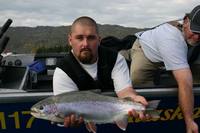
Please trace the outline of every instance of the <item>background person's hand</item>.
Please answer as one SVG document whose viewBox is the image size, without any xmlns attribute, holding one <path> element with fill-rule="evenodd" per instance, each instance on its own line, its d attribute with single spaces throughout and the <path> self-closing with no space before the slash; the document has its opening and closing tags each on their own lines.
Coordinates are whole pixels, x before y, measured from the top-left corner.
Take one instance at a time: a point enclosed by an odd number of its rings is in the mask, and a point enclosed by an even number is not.
<svg viewBox="0 0 200 133">
<path fill-rule="evenodd" d="M 128 113 L 129 116 L 136 118 L 140 118 L 142 120 L 150 119 L 150 115 L 149 114 L 145 114 L 145 112 L 137 112 L 134 110 L 130 110 Z M 134 101 L 132 102 L 137 102 L 142 104 L 146 107 L 148 104 L 148 103 L 144 97 L 139 95 L 136 95 L 130 98 Z"/>
<path fill-rule="evenodd" d="M 199 133 L 198 127 L 197 123 L 193 120 L 191 121 L 187 123 L 186 122 L 186 127 L 187 133 Z"/>
</svg>

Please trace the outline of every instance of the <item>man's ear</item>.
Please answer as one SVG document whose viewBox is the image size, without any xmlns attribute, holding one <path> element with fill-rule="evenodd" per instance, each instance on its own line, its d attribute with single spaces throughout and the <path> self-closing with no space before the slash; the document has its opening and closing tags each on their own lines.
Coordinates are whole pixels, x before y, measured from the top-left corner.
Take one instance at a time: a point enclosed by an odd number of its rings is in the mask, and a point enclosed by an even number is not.
<svg viewBox="0 0 200 133">
<path fill-rule="evenodd" d="M 186 16 L 183 20 L 183 27 L 186 27 L 190 22 L 189 18 Z"/>
<path fill-rule="evenodd" d="M 190 22 L 190 21 L 188 17 L 185 17 L 183 20 L 183 28 L 187 28 Z"/>
<path fill-rule="evenodd" d="M 71 35 L 69 33 L 68 37 L 68 41 L 70 46 L 72 45 L 71 40 Z"/>
<path fill-rule="evenodd" d="M 101 42 L 102 39 L 99 35 L 99 44 L 100 46 Z"/>
</svg>

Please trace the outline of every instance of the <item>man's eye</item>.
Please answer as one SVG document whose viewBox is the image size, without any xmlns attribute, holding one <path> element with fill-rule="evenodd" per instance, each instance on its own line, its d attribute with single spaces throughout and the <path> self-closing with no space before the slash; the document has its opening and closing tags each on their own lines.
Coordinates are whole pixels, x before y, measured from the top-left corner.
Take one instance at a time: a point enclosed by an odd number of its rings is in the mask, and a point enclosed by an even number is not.
<svg viewBox="0 0 200 133">
<path fill-rule="evenodd" d="M 96 39 L 96 36 L 88 36 L 88 40 L 92 40 Z"/>
<path fill-rule="evenodd" d="M 76 39 L 81 40 L 84 38 L 82 37 L 76 37 Z"/>
</svg>

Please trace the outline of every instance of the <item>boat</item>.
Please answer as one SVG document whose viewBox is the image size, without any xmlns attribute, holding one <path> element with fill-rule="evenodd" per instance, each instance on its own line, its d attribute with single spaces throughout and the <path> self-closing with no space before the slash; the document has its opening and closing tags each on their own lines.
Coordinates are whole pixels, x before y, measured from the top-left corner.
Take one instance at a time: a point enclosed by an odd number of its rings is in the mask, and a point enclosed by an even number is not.
<svg viewBox="0 0 200 133">
<path fill-rule="evenodd" d="M 0 59 L 0 133 L 42 133 L 46 132 L 53 133 L 57 132 L 62 133 L 88 133 L 83 123 L 80 127 L 73 127 L 69 128 L 61 127 L 56 124 L 52 124 L 48 121 L 35 118 L 30 114 L 30 110 L 31 106 L 40 100 L 48 97 L 53 95 L 53 90 L 52 83 L 53 73 L 56 66 L 56 62 L 60 59 L 64 57 L 65 54 L 59 53 L 54 54 L 50 53 L 51 54 L 13 54 L 3 55 Z M 162 70 L 157 73 L 155 84 L 151 86 L 135 86 L 136 91 L 141 95 L 147 98 L 147 100 L 161 100 L 161 101 L 157 109 L 160 111 L 160 118 L 152 119 L 144 121 L 139 119 L 129 118 L 129 123 L 126 131 L 122 131 L 114 124 L 105 124 L 97 125 L 98 129 L 97 133 L 107 133 L 111 132 L 120 133 L 128 132 L 126 133 L 138 132 L 142 133 L 151 132 L 158 133 L 181 132 L 181 133 L 185 132 L 185 125 L 183 116 L 180 108 L 178 104 L 177 91 L 177 85 L 170 72 L 166 72 L 165 70 Z M 194 80 L 193 89 L 195 99 L 194 112 L 193 117 L 200 126 L 200 55 L 191 66 L 192 71 Z M 115 96 L 114 92 L 110 91 L 106 92 L 102 92 L 103 95 Z M 6 41 L 2 41 L 1 45 L 5 45 L 9 39 Z"/>
</svg>

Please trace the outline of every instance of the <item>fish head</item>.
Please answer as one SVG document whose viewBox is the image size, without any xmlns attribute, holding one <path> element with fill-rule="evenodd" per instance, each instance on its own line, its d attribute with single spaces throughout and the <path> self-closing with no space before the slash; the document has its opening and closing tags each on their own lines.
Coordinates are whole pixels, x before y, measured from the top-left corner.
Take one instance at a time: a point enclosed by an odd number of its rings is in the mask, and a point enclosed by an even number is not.
<svg viewBox="0 0 200 133">
<path fill-rule="evenodd" d="M 39 102 L 32 106 L 30 110 L 31 110 L 31 115 L 32 115 L 37 118 L 42 119 L 49 120 L 55 122 L 63 122 L 63 118 L 62 120 L 58 118 L 57 114 L 58 114 L 57 106 L 53 99 L 46 99 L 44 100 Z"/>
</svg>

